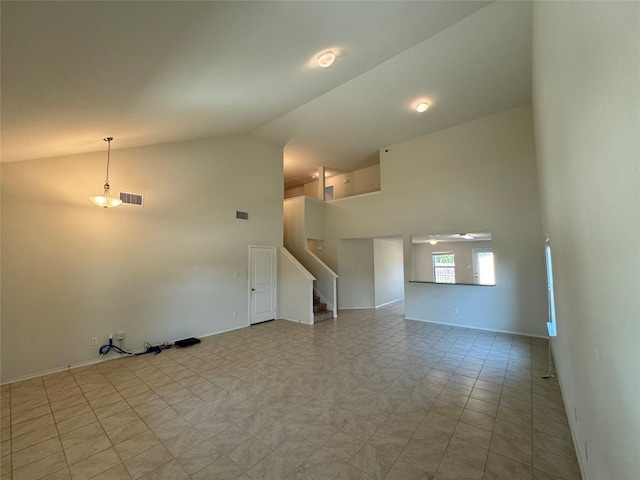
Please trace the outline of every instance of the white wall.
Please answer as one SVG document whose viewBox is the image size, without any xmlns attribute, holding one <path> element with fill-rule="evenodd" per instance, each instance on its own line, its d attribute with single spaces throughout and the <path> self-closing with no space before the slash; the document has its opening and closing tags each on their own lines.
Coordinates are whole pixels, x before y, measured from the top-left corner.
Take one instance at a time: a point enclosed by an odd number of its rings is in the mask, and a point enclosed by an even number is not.
<svg viewBox="0 0 640 480">
<path fill-rule="evenodd" d="M 374 261 L 374 272 L 375 306 L 377 307 L 404 299 L 404 271 L 403 248 L 402 238 L 397 239 L 373 239 Z"/>
<path fill-rule="evenodd" d="M 247 295 L 248 244 L 282 246 L 282 149 L 249 135 L 111 151 L 110 184 L 115 195 L 121 189 L 145 194 L 144 208 L 124 205 L 114 209 L 100 209 L 90 202 L 87 196 L 101 192 L 106 163 L 106 152 L 57 158 L 2 164 L 2 381 L 97 359 L 97 347 L 89 345 L 91 337 L 98 337 L 100 344 L 106 343 L 108 332 L 125 331 L 127 346 L 140 349 L 145 341 L 154 343 L 234 329 L 248 324 Z M 249 211 L 249 221 L 235 220 L 235 210 Z"/>
<path fill-rule="evenodd" d="M 314 324 L 314 317 L 312 308 L 313 300 L 313 282 L 315 279 L 295 258 L 295 257 L 282 246 L 278 256 L 278 318 L 306 324 Z"/>
<path fill-rule="evenodd" d="M 546 334 L 546 284 L 533 133 L 531 105 L 517 108 L 393 146 L 381 152 L 381 175 L 382 191 L 378 194 L 345 199 L 326 204 L 325 255 L 331 267 L 345 257 L 338 246 L 341 239 L 403 235 L 405 248 L 405 311 L 408 318 L 465 325 L 472 327 L 539 335 Z M 412 257 L 410 235 L 428 232 L 457 232 L 461 231 L 491 231 L 496 261 L 496 276 L 499 280 L 495 287 L 487 288 L 409 283 Z M 337 265 L 341 283 L 345 282 L 342 265 Z"/>
<path fill-rule="evenodd" d="M 544 231 L 549 233 L 552 248 L 558 337 L 552 341 L 556 364 L 585 478 L 620 480 L 638 478 L 640 474 L 640 297 L 640 87 L 640 2 L 534 2 L 534 106 Z M 589 462 L 585 453 L 585 441 L 589 446 Z"/>
</svg>

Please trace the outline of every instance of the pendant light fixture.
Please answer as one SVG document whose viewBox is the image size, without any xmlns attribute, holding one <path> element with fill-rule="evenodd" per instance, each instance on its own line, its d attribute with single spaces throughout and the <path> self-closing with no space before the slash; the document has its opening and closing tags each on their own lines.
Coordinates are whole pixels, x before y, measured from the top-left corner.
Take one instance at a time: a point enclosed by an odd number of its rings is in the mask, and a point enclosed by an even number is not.
<svg viewBox="0 0 640 480">
<path fill-rule="evenodd" d="M 108 142 L 108 153 L 107 158 L 106 177 L 104 185 L 104 191 L 102 195 L 90 196 L 89 199 L 96 205 L 105 208 L 115 207 L 119 206 L 122 202 L 121 200 L 110 195 L 110 186 L 108 181 L 109 169 L 110 157 L 111 141 L 114 139 L 111 137 L 107 137 L 103 140 Z"/>
</svg>

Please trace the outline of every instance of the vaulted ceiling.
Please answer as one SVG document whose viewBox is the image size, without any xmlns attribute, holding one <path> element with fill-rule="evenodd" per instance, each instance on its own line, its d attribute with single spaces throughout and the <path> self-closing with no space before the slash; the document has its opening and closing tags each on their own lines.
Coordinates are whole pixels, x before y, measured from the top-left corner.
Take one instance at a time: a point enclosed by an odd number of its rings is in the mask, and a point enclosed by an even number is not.
<svg viewBox="0 0 640 480">
<path fill-rule="evenodd" d="M 1 6 L 1 109 L 2 161 L 14 161 L 104 150 L 104 136 L 114 136 L 113 149 L 213 136 L 251 133 L 284 147 L 285 178 L 307 181 L 320 165 L 347 171 L 377 163 L 378 149 L 529 102 L 531 98 L 531 6 L 529 2 L 432 1 L 426 2 L 380 1 L 296 2 L 56 2 L 2 1 Z M 330 68 L 320 68 L 315 61 L 318 53 L 331 48 L 338 56 Z M 431 104 L 426 113 L 417 113 L 414 105 L 422 99 Z"/>
</svg>

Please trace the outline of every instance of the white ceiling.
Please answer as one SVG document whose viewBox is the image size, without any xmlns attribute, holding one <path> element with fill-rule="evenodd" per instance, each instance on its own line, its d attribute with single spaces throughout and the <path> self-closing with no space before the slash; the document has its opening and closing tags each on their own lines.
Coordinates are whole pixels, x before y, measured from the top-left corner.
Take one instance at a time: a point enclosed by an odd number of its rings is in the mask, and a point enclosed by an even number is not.
<svg viewBox="0 0 640 480">
<path fill-rule="evenodd" d="M 114 136 L 113 149 L 248 132 L 285 147 L 285 178 L 309 179 L 320 165 L 346 171 L 377 163 L 377 149 L 529 102 L 531 95 L 531 6 L 529 2 L 397 1 L 277 2 L 2 2 L 1 36 L 2 72 L 1 109 L 2 161 L 14 161 L 104 150 L 104 136 Z M 314 64 L 315 55 L 329 47 L 339 53 L 333 67 L 323 69 Z M 418 99 L 427 99 L 432 107 L 420 115 L 412 109 Z"/>
</svg>

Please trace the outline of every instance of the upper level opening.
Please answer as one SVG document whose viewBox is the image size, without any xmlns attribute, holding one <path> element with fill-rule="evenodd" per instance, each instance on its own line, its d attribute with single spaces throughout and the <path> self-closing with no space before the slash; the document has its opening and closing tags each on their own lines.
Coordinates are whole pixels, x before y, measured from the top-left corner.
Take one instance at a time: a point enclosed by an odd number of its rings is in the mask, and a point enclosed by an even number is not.
<svg viewBox="0 0 640 480">
<path fill-rule="evenodd" d="M 308 179 L 293 178 L 285 180 L 284 189 L 284 199 L 302 195 L 313 198 L 326 201 L 330 201 L 368 193 L 380 191 L 380 164 L 371 166 L 348 172 L 329 168 L 325 168 L 324 181 L 324 189 L 321 185 L 317 175 Z"/>
</svg>

